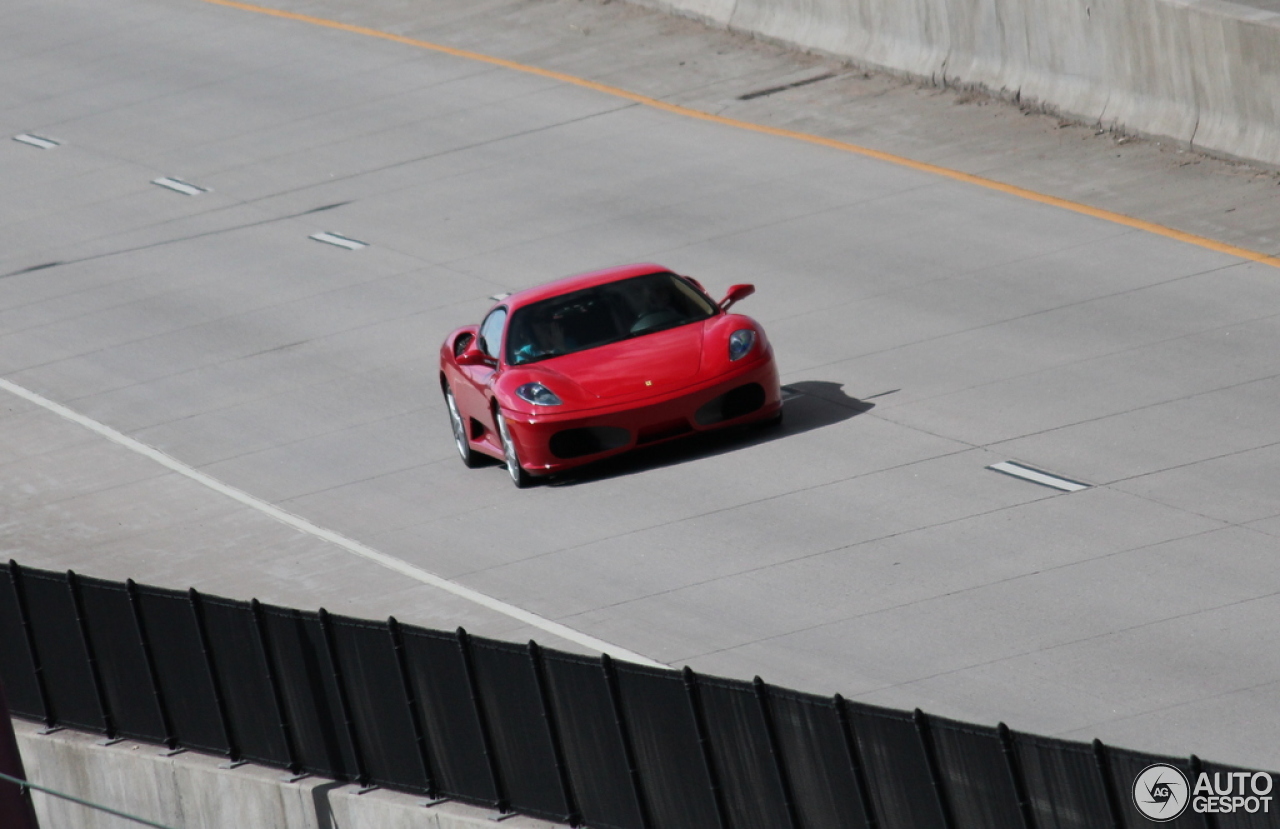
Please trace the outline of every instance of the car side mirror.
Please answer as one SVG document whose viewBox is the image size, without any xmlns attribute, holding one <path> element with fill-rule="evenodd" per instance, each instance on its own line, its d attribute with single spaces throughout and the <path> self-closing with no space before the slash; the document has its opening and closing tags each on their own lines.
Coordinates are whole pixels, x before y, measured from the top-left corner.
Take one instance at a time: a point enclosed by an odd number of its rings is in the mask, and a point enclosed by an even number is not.
<svg viewBox="0 0 1280 829">
<path fill-rule="evenodd" d="M 753 294 L 756 291 L 754 285 L 748 284 L 737 284 L 730 287 L 725 297 L 720 303 L 720 309 L 726 311 L 735 303 Z"/>
<path fill-rule="evenodd" d="M 491 366 L 496 364 L 494 359 L 481 350 L 478 345 L 478 338 L 471 341 L 465 348 L 461 354 L 457 355 L 456 361 L 458 365 L 468 366 L 485 365 Z"/>
</svg>

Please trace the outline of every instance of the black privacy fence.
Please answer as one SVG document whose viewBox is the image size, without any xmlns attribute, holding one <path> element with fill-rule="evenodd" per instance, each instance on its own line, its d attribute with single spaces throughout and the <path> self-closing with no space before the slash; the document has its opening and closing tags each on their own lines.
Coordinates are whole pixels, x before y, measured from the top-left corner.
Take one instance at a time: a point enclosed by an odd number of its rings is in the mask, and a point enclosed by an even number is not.
<svg viewBox="0 0 1280 829">
<path fill-rule="evenodd" d="M 457 800 L 598 829 L 1147 829 L 1154 825 L 1137 811 L 1130 793 L 1139 771 L 1158 761 L 1188 773 L 1235 771 L 1191 758 L 1153 757 L 1102 745 L 1070 742 L 887 709 L 750 682 L 734 681 L 565 653 L 387 622 L 373 622 L 157 588 L 26 568 L 0 564 L 0 672 L 14 713 L 44 723 L 205 752 L 338 780 Z M 1207 815 L 1188 811 L 1170 827 L 1280 827 L 1274 811 Z"/>
</svg>

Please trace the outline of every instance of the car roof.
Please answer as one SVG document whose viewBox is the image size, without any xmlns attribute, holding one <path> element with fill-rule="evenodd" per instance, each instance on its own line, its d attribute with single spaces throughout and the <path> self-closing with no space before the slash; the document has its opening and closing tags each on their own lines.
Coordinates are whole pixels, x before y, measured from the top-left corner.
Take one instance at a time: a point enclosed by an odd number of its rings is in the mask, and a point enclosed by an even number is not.
<svg viewBox="0 0 1280 829">
<path fill-rule="evenodd" d="M 500 302 L 511 310 L 546 299 L 574 291 L 644 275 L 671 272 L 668 268 L 652 263 L 639 263 L 610 268 L 566 277 L 517 292 Z"/>
</svg>

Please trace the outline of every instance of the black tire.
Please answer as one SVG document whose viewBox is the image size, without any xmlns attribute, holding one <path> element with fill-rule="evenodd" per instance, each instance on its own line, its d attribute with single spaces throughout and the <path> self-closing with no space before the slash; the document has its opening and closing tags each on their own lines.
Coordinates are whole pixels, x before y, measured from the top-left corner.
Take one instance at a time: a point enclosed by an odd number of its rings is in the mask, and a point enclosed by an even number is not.
<svg viewBox="0 0 1280 829">
<path fill-rule="evenodd" d="M 467 436 L 466 425 L 458 408 L 451 388 L 445 383 L 443 392 L 450 420 L 455 446 L 464 465 L 468 468 L 475 468 L 481 463 L 478 454 L 470 446 Z"/>
<path fill-rule="evenodd" d="M 505 462 L 508 472 L 516 488 L 521 489 L 527 488 L 533 485 L 535 480 L 520 464 L 517 448 L 509 432 L 505 419 L 500 412 L 495 411 L 494 417 L 498 427 L 503 447 Z"/>
</svg>

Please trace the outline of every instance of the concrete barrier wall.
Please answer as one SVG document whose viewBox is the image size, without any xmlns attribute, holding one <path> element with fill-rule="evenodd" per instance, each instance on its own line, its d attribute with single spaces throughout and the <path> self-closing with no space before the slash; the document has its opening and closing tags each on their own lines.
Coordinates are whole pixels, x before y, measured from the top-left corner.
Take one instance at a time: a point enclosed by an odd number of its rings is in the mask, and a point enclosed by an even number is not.
<svg viewBox="0 0 1280 829">
<path fill-rule="evenodd" d="M 632 0 L 637 3 L 707 20 L 713 24 L 942 83 L 976 86 L 1090 122 L 1150 136 L 1170 138 L 1213 153 L 1280 166 L 1280 14 L 1215 0 Z"/>
<path fill-rule="evenodd" d="M 165 757 L 162 748 L 127 741 L 104 747 L 102 737 L 65 730 L 42 736 L 37 725 L 15 720 L 14 725 L 28 781 L 170 827 L 185 829 L 425 829 L 555 829 L 558 825 L 518 815 L 495 825 L 492 811 L 451 802 L 424 808 L 423 798 L 379 789 L 359 795 L 357 787 L 314 777 L 289 782 L 284 771 L 248 765 L 226 770 L 223 759 L 187 752 Z M 138 824 L 34 791 L 33 799 L 41 829 L 136 829 Z"/>
</svg>

